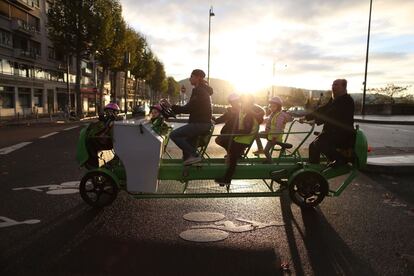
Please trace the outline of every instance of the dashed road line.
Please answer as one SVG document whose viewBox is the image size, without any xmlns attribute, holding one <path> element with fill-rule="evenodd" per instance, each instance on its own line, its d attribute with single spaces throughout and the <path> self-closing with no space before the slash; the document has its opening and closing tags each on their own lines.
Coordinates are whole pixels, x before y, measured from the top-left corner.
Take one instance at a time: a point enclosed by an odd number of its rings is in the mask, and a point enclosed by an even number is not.
<svg viewBox="0 0 414 276">
<path fill-rule="evenodd" d="M 39 139 L 43 139 L 49 137 L 53 135 L 58 134 L 58 132 L 54 132 L 47 134 L 43 136 L 39 137 Z"/>
<path fill-rule="evenodd" d="M 71 127 L 70 127 L 63 129 L 65 131 L 77 128 L 80 126 L 73 126 Z"/>
<path fill-rule="evenodd" d="M 31 142 L 21 142 L 23 143 L 19 143 L 5 148 L 0 149 L 0 155 L 5 155 L 10 153 L 27 145 L 33 143 Z"/>
</svg>

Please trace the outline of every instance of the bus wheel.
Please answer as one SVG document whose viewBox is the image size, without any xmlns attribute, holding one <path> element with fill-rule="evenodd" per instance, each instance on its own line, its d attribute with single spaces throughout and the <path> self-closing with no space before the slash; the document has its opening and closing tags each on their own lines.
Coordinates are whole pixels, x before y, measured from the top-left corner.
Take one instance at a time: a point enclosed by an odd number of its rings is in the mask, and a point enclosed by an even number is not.
<svg viewBox="0 0 414 276">
<path fill-rule="evenodd" d="M 292 181 L 289 186 L 289 193 L 290 197 L 293 202 L 301 207 L 306 208 L 311 208 L 316 206 L 321 203 L 324 198 L 328 193 L 329 188 L 327 180 L 321 175 L 315 172 L 309 171 L 304 171 L 296 176 Z"/>
<path fill-rule="evenodd" d="M 108 175 L 104 173 L 100 172 L 90 172 L 85 175 L 82 179 L 80 183 L 79 188 L 80 194 L 83 200 L 88 204 L 93 207 L 99 208 L 104 207 L 109 205 L 117 198 L 118 188 L 114 180 Z"/>
</svg>

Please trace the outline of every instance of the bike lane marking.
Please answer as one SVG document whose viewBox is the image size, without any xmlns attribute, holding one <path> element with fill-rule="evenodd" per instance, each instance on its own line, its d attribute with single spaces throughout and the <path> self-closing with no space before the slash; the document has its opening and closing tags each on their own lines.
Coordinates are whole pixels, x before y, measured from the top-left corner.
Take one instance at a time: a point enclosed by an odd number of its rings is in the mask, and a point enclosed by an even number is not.
<svg viewBox="0 0 414 276">
<path fill-rule="evenodd" d="M 8 227 L 17 225 L 22 224 L 35 224 L 40 222 L 41 221 L 37 219 L 33 219 L 22 221 L 18 221 L 2 216 L 0 216 L 0 228 Z"/>
<path fill-rule="evenodd" d="M 73 126 L 71 127 L 70 127 L 63 129 L 65 131 L 77 128 L 80 126 Z"/>
<path fill-rule="evenodd" d="M 24 142 L 20 143 L 7 147 L 0 149 L 0 155 L 5 155 L 10 153 L 27 145 L 31 144 L 33 142 Z"/>
<path fill-rule="evenodd" d="M 39 139 L 43 139 L 51 136 L 60 133 L 58 132 L 53 132 L 48 134 L 47 134 L 40 137 L 39 138 Z"/>
</svg>

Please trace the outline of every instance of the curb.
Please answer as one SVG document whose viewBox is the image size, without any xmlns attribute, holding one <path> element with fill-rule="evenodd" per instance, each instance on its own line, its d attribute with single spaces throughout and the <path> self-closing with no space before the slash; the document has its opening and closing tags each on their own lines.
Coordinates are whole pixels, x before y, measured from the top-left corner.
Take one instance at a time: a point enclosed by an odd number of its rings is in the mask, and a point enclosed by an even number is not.
<svg viewBox="0 0 414 276">
<path fill-rule="evenodd" d="M 354 118 L 354 122 L 366 123 L 377 124 L 381 124 L 398 125 L 414 125 L 414 121 L 394 121 L 376 120 L 362 119 Z"/>
<path fill-rule="evenodd" d="M 366 167 L 362 170 L 363 172 L 378 173 L 402 174 L 404 174 L 413 173 L 414 169 L 414 164 L 403 164 L 405 165 L 397 164 L 389 164 L 383 165 L 373 164 L 367 163 Z"/>
</svg>

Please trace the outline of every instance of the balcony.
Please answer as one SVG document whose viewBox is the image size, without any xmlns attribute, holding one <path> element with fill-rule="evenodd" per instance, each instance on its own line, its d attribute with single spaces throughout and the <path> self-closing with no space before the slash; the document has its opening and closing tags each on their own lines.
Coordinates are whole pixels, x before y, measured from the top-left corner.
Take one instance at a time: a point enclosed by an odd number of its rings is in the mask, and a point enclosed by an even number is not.
<svg viewBox="0 0 414 276">
<path fill-rule="evenodd" d="M 31 36 L 38 33 L 35 26 L 27 24 L 27 23 L 19 19 L 13 18 L 11 22 L 11 29 L 15 31 L 18 31 L 27 35 L 29 35 Z"/>
<path fill-rule="evenodd" d="M 18 7 L 24 8 L 24 9 L 29 11 L 34 10 L 35 6 L 35 5 L 34 1 L 28 0 L 13 0 L 10 2 L 16 3 Z"/>
<path fill-rule="evenodd" d="M 24 59 L 28 60 L 33 61 L 39 58 L 40 56 L 33 51 L 28 51 L 21 49 L 14 49 L 14 57 L 17 58 Z"/>
</svg>

